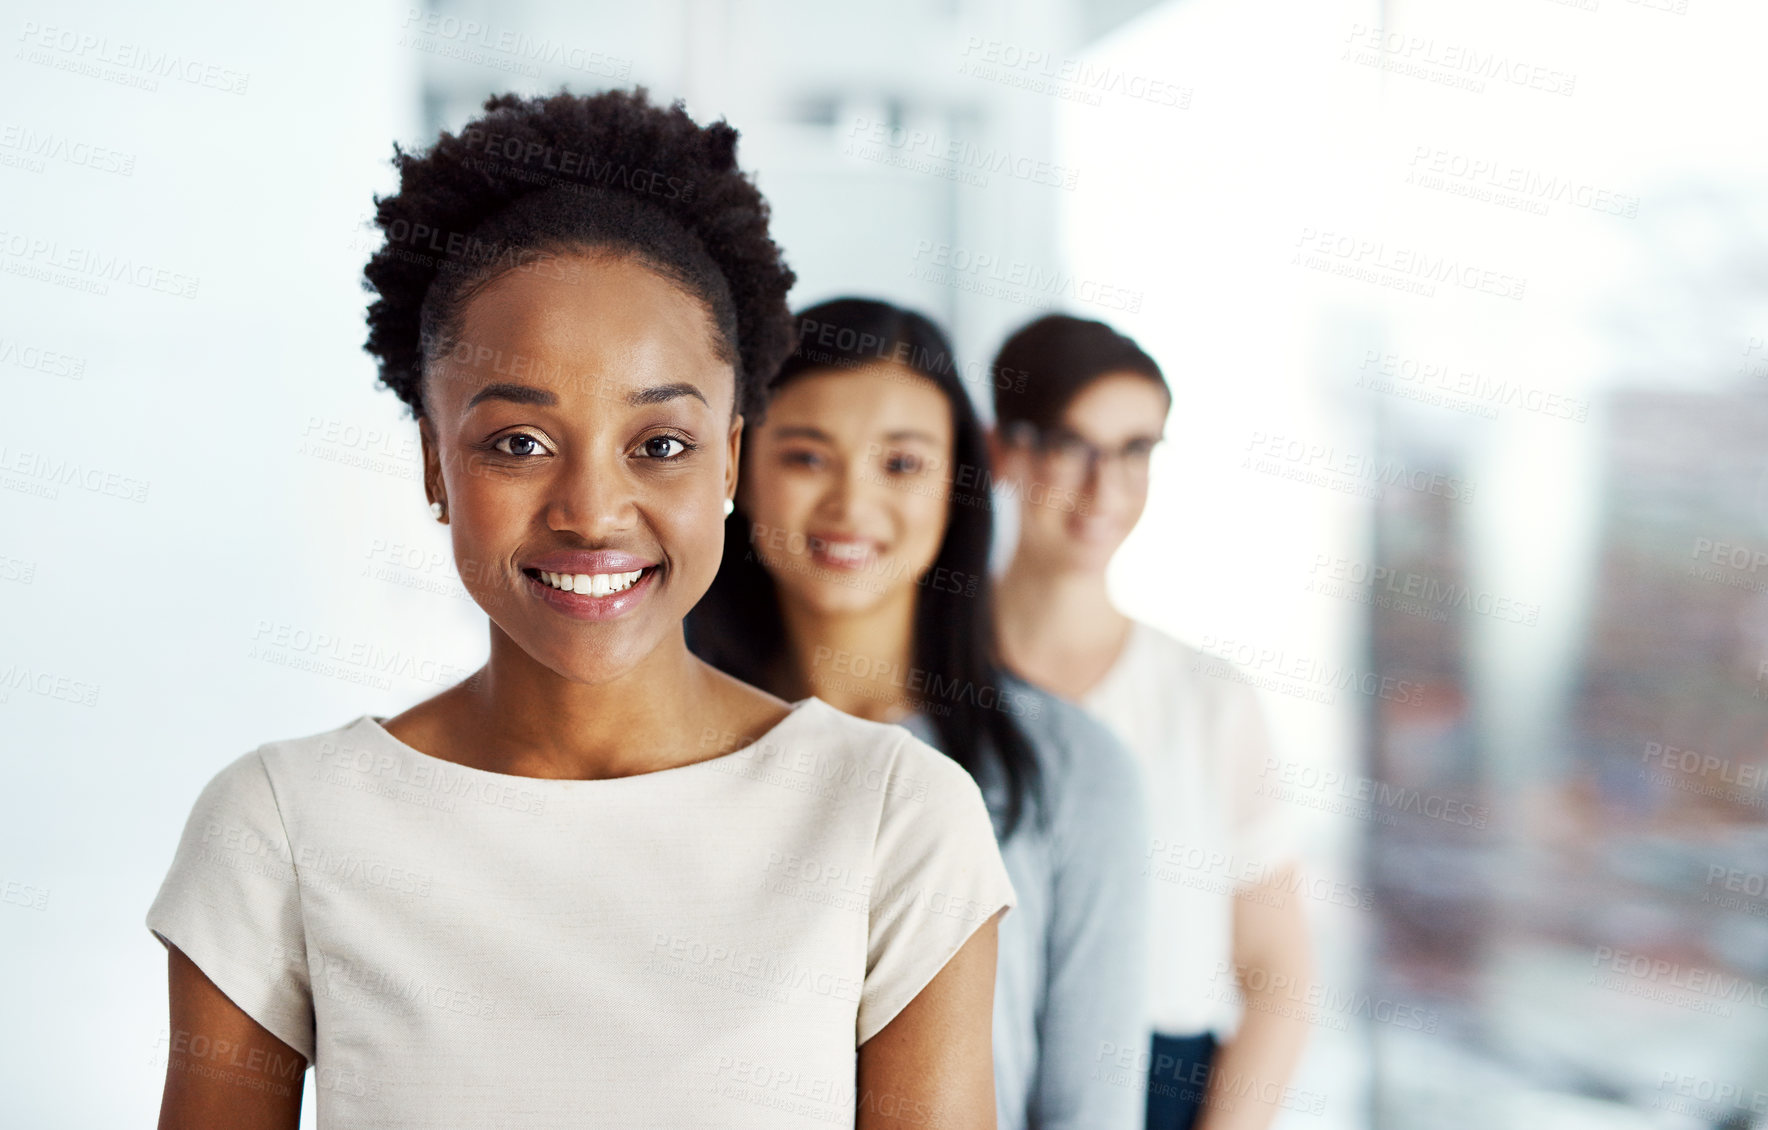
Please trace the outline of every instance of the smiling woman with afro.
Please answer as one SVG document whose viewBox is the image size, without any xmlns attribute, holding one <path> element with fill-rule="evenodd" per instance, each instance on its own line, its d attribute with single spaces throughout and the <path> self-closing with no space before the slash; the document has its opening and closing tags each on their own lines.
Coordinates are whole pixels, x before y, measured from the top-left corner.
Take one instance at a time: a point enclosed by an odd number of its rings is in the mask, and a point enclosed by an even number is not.
<svg viewBox="0 0 1768 1130">
<path fill-rule="evenodd" d="M 319 1127 L 487 1128 L 993 1125 L 991 1018 L 998 919 L 1017 903 L 980 790 L 964 768 L 902 727 L 851 717 L 813 695 L 790 703 L 711 667 L 687 650 L 681 622 L 719 571 L 745 420 L 759 418 L 767 384 L 793 347 L 789 271 L 768 232 L 769 207 L 736 162 L 736 130 L 651 103 L 641 90 L 488 99 L 481 115 L 420 153 L 395 149 L 399 191 L 375 202 L 384 244 L 367 264 L 369 353 L 418 424 L 431 513 L 446 526 L 463 585 L 488 618 L 489 660 L 465 680 L 392 716 L 370 712 L 322 732 L 267 743 L 221 767 L 198 797 L 147 924 L 169 952 L 171 1042 L 160 1125 L 296 1129 L 306 1067 L 314 1065 Z"/>
</svg>

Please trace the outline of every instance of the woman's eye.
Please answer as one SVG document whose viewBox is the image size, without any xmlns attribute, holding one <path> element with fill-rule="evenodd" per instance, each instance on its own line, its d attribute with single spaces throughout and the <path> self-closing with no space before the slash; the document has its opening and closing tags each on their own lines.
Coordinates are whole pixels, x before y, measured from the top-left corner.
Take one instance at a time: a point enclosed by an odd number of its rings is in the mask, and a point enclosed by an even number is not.
<svg viewBox="0 0 1768 1130">
<path fill-rule="evenodd" d="M 493 445 L 494 449 L 501 453 L 519 457 L 540 454 L 543 450 L 535 438 L 525 433 L 513 433 L 497 440 Z"/>
<path fill-rule="evenodd" d="M 677 437 L 664 435 L 651 437 L 643 442 L 641 448 L 647 457 L 658 459 L 668 459 L 676 457 L 691 449 L 689 444 Z M 669 445 L 675 445 L 672 451 Z"/>
<path fill-rule="evenodd" d="M 806 467 L 815 467 L 821 464 L 821 458 L 816 452 L 799 450 L 784 452 L 781 456 L 781 461 L 788 465 Z"/>
<path fill-rule="evenodd" d="M 894 474 L 911 474 L 919 472 L 924 464 L 919 456 L 907 453 L 897 453 L 887 457 L 885 464 L 887 470 Z"/>
</svg>

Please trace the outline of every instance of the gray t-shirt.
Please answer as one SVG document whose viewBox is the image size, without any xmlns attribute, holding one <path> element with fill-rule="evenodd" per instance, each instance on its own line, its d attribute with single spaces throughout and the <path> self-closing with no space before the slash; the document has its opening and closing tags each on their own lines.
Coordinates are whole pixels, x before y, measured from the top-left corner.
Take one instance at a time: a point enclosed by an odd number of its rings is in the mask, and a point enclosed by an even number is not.
<svg viewBox="0 0 1768 1130">
<path fill-rule="evenodd" d="M 1079 708 L 1009 675 L 1000 686 L 976 697 L 985 708 L 1000 709 L 1021 725 L 1037 756 L 1049 818 L 1047 831 L 1038 825 L 1036 799 L 1030 796 L 1018 829 L 999 847 L 1019 904 L 1000 922 L 993 1030 L 998 1130 L 1141 1130 L 1145 1114 L 1145 1076 L 1150 1037 L 1145 998 L 1147 893 L 1141 869 L 1147 842 L 1141 771 L 1133 756 L 1108 729 Z M 1007 798 L 996 758 L 986 757 L 980 783 L 999 837 Z M 900 723 L 936 749 L 940 739 L 929 717 L 918 712 Z M 1143 1069 L 1123 1071 L 1126 1061 Z"/>
</svg>

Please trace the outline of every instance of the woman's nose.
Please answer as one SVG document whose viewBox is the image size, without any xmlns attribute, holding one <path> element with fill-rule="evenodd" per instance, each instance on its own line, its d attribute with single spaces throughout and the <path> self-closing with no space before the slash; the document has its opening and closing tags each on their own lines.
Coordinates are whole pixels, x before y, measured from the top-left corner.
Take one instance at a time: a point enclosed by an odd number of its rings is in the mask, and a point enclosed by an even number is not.
<svg viewBox="0 0 1768 1130">
<path fill-rule="evenodd" d="M 565 464 L 549 492 L 547 508 L 548 527 L 557 530 L 573 530 L 591 541 L 630 525 L 635 511 L 634 503 L 636 495 L 632 478 L 622 460 L 613 454 L 563 457 Z"/>
</svg>

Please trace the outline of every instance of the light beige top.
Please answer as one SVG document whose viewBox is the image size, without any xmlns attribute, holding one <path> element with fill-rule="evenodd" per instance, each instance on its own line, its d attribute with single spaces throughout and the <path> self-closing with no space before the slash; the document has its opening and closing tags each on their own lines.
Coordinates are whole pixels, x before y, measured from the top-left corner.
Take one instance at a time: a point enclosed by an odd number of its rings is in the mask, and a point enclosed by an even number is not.
<svg viewBox="0 0 1768 1130">
<path fill-rule="evenodd" d="M 963 768 L 901 727 L 854 718 L 812 696 L 755 743 L 707 761 L 608 780 L 553 780 L 501 774 L 447 762 L 404 745 L 367 714 L 333 731 L 267 744 L 224 767 L 201 792 L 145 924 L 187 954 L 232 1001 L 314 1065 L 319 1128 L 770 1127 L 852 1125 L 857 1046 L 887 1025 L 990 915 L 1017 904 L 979 789 Z"/>
</svg>

